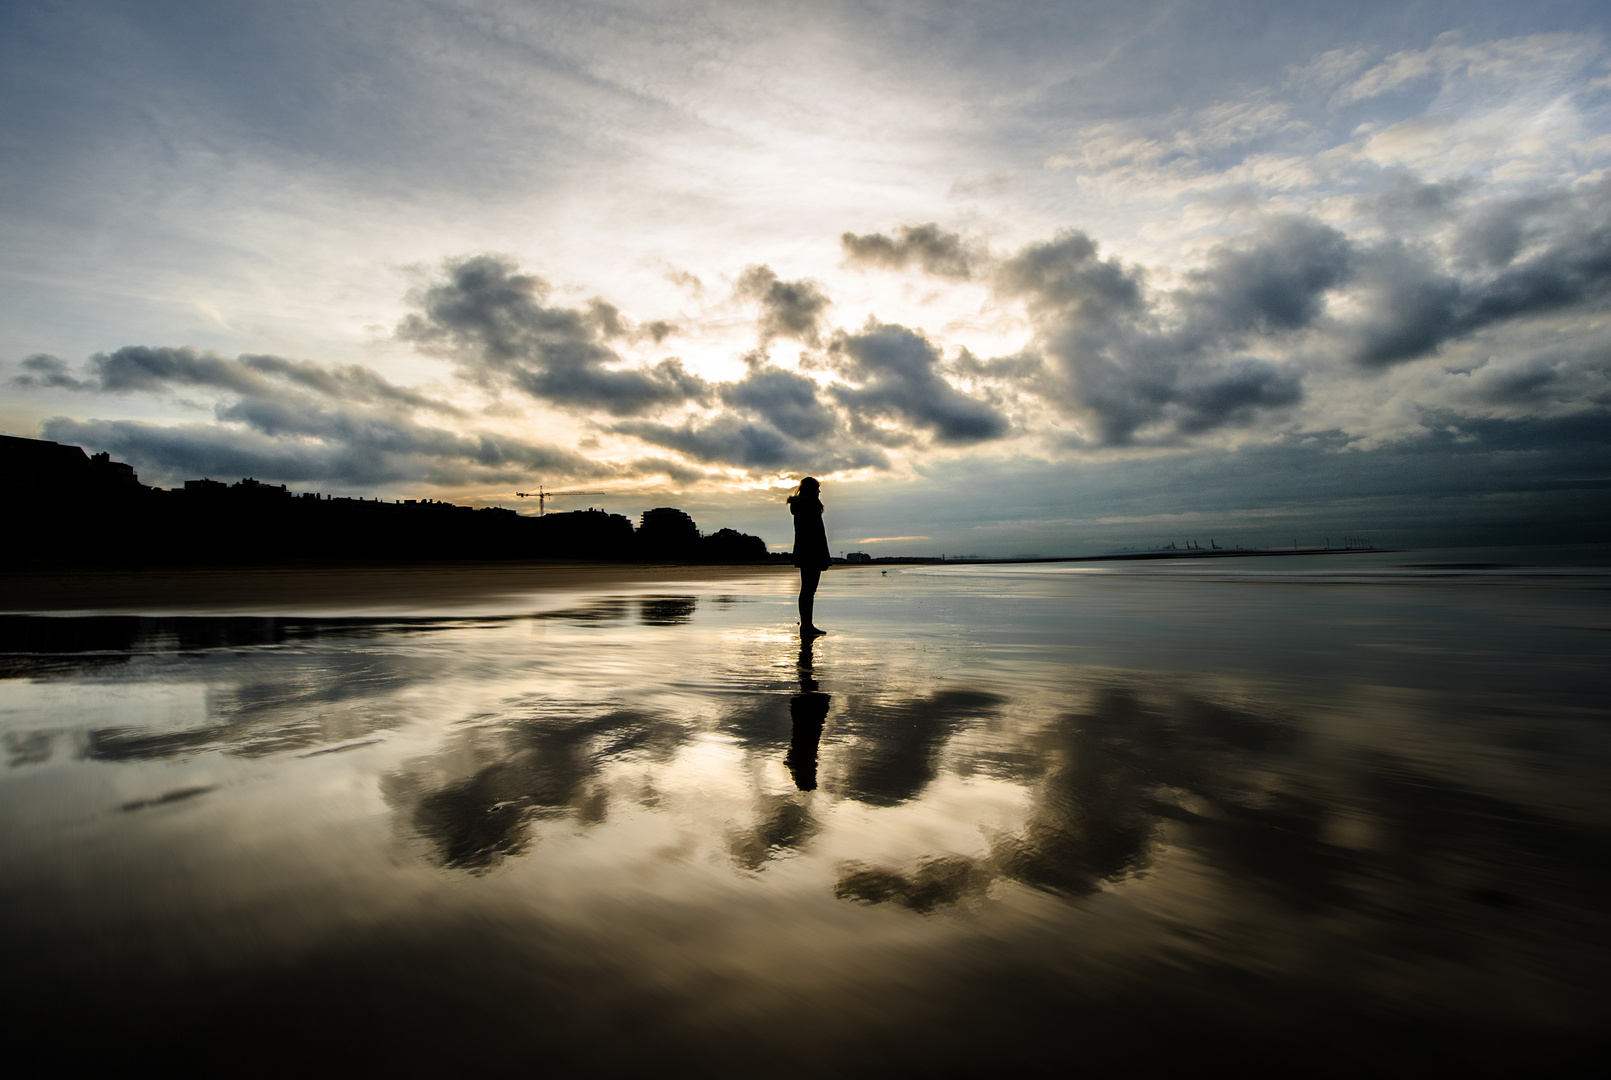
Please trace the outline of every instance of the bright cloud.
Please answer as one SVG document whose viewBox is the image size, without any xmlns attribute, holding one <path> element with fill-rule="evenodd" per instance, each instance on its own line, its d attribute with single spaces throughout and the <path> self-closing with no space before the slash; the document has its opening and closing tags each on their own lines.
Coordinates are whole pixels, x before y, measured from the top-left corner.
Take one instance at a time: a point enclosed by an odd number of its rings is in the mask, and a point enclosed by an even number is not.
<svg viewBox="0 0 1611 1080">
<path fill-rule="evenodd" d="M 1311 13 L 1204 3 L 1102 18 L 1076 4 L 968 13 L 912 5 L 669 5 L 471 4 L 415 0 L 293 20 L 224 18 L 204 44 L 182 10 L 87 4 L 73 21 L 41 8 L 0 15 L 7 149 L 0 195 L 0 361 L 6 430 L 114 451 L 154 480 L 240 473 L 312 487 L 496 501 L 520 483 L 589 483 L 653 506 L 674 499 L 764 521 L 776 489 L 806 471 L 828 477 L 859 542 L 1040 550 L 1178 522 L 1302 517 L 1303 507 L 1254 505 L 1322 460 L 1364 476 L 1391 459 L 1421 484 L 1343 493 L 1309 483 L 1316 520 L 1338 507 L 1433 529 L 1410 503 L 1484 476 L 1493 499 L 1603 475 L 1611 382 L 1611 95 L 1604 27 L 1544 3 L 1523 21 L 1508 7 L 1366 8 L 1335 26 Z M 1067 505 L 1085 476 L 1152 484 L 1147 506 L 1121 482 L 1095 484 L 1100 507 Z M 1248 478 L 1175 484 L 1211 460 Z M 1512 525 L 1530 529 L 1544 512 L 1517 494 Z M 971 492 L 956 505 L 921 494 L 944 481 Z"/>
</svg>

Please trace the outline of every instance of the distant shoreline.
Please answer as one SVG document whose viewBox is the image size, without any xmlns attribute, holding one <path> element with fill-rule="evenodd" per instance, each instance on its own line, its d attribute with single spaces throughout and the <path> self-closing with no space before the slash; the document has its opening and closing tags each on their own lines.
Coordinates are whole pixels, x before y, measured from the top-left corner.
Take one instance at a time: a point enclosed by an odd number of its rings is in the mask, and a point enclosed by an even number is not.
<svg viewBox="0 0 1611 1080">
<path fill-rule="evenodd" d="M 850 563 L 835 559 L 835 565 L 861 566 L 874 565 L 987 565 L 1192 559 L 1315 555 L 1348 555 L 1401 553 L 1405 549 L 1379 548 L 1284 548 L 1276 549 L 1187 549 L 1115 553 L 1091 556 L 1068 556 L 996 558 L 884 557 L 861 563 Z"/>
<path fill-rule="evenodd" d="M 0 572 L 0 612 L 11 614 L 78 612 L 132 613 L 137 612 L 232 611 L 244 613 L 351 607 L 375 610 L 405 610 L 442 605 L 471 606 L 526 594 L 646 587 L 657 583 L 708 582 L 759 576 L 792 576 L 796 569 L 787 562 L 732 564 L 591 563 L 561 560 L 522 562 L 384 563 L 304 563 L 236 566 L 41 568 Z M 1132 552 L 1087 556 L 980 559 L 893 557 L 860 564 L 835 560 L 835 570 L 860 567 L 997 565 L 1201 559 L 1385 552 L 1393 549 L 1299 549 L 1263 550 L 1192 550 Z"/>
</svg>

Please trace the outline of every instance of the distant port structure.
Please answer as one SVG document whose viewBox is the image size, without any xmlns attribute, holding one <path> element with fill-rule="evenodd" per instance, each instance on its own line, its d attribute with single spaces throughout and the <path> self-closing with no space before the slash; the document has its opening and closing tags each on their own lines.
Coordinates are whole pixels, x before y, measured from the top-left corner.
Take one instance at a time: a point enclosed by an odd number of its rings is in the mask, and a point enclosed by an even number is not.
<svg viewBox="0 0 1611 1080">
<path fill-rule="evenodd" d="M 933 564 L 958 565 L 986 565 L 1206 559 L 1335 554 L 1354 552 L 1389 552 L 1396 549 L 1376 547 L 1364 538 L 1346 538 L 1344 546 L 1334 546 L 1329 538 L 1319 545 L 1303 546 L 1294 542 L 1291 546 L 1269 547 L 1223 546 L 1212 540 L 1207 548 L 1194 540 L 1170 541 L 1154 548 L 1124 548 L 1095 555 L 1069 556 L 1019 555 L 1003 558 L 982 557 L 976 554 L 943 554 L 932 556 L 872 556 L 864 552 L 848 552 L 835 561 L 845 564 L 910 565 Z"/>
</svg>

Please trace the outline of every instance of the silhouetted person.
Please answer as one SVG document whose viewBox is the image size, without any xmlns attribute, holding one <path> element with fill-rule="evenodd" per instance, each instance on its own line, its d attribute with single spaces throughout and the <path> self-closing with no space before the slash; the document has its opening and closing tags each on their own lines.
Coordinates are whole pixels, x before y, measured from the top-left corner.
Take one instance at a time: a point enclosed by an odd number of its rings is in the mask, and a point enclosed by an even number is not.
<svg viewBox="0 0 1611 1080">
<path fill-rule="evenodd" d="M 800 791 L 811 791 L 817 788 L 816 776 L 818 748 L 832 697 L 818 691 L 818 685 L 813 677 L 812 658 L 813 638 L 808 635 L 802 642 L 798 661 L 800 692 L 791 697 L 790 708 L 792 723 L 791 745 L 784 762 Z"/>
<path fill-rule="evenodd" d="M 799 595 L 801 635 L 808 637 L 825 633 L 813 624 L 814 595 L 822 573 L 831 563 L 822 517 L 823 507 L 819 496 L 820 486 L 814 476 L 801 479 L 795 492 L 788 497 L 787 502 L 794 517 L 795 533 L 793 562 L 801 571 L 801 587 Z"/>
</svg>

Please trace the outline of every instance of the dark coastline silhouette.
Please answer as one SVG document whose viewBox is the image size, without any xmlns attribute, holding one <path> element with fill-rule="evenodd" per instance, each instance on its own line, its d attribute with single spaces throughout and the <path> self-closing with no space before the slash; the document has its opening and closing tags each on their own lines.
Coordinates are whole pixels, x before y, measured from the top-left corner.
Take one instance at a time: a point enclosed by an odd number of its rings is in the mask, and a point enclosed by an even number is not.
<svg viewBox="0 0 1611 1080">
<path fill-rule="evenodd" d="M 825 633 L 814 624 L 814 598 L 821 574 L 832 562 L 827 543 L 822 516 L 824 508 L 819 496 L 820 486 L 816 478 L 807 476 L 801 480 L 796 490 L 786 501 L 794 518 L 795 532 L 793 564 L 800 569 L 801 581 L 799 608 L 801 635 L 807 637 Z"/>
<path fill-rule="evenodd" d="M 771 556 L 763 540 L 726 527 L 706 536 L 685 511 L 665 507 L 645 511 L 636 530 L 628 517 L 595 509 L 528 517 L 504 508 L 474 508 L 426 499 L 395 502 L 294 492 L 247 477 L 231 484 L 209 479 L 187 481 L 183 487 L 165 490 L 141 484 L 133 468 L 102 453 L 89 457 L 80 447 L 0 435 L 0 495 L 12 510 L 11 525 L 0 534 L 0 556 L 9 565 L 28 563 L 90 565 L 264 565 L 316 561 L 405 561 L 572 559 L 607 562 L 774 563 L 787 556 Z"/>
<path fill-rule="evenodd" d="M 200 478 L 167 490 L 142 484 L 130 465 L 69 445 L 0 434 L 0 497 L 10 512 L 7 529 L 0 530 L 0 564 L 12 569 L 116 567 L 282 566 L 287 564 L 481 562 L 555 559 L 607 563 L 781 564 L 791 554 L 770 554 L 763 539 L 727 528 L 703 535 L 686 512 L 666 506 L 645 511 L 635 529 L 628 517 L 594 509 L 527 517 L 502 507 L 472 508 L 430 499 L 393 501 L 295 492 L 248 477 L 232 483 Z M 1392 551 L 1347 539 L 1342 547 L 1226 548 L 1162 548 L 1083 556 L 993 558 L 930 556 L 873 557 L 853 552 L 853 561 L 874 564 L 1093 562 L 1352 554 Z M 815 590 L 822 569 L 839 560 L 829 557 L 818 498 L 813 497 L 815 512 L 806 514 L 805 549 L 798 538 L 793 562 L 802 573 L 802 625 L 810 626 Z"/>
</svg>

